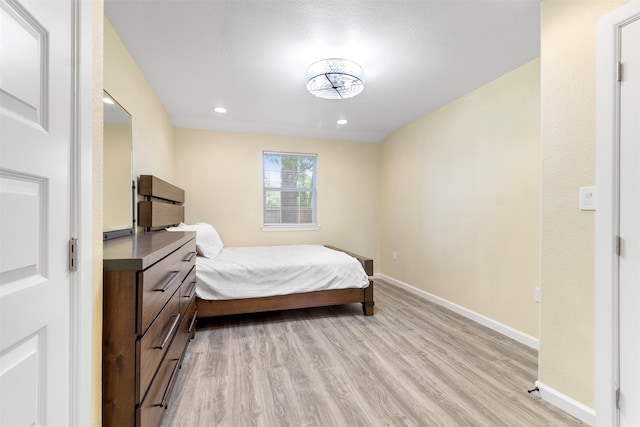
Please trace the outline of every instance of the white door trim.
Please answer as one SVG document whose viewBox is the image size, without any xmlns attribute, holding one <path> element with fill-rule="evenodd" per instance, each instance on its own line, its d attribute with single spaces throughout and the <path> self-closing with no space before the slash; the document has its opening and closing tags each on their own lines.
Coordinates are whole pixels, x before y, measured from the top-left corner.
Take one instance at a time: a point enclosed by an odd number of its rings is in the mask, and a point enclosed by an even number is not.
<svg viewBox="0 0 640 427">
<path fill-rule="evenodd" d="M 619 139 L 619 86 L 616 77 L 620 48 L 619 28 L 640 16 L 640 1 L 633 1 L 600 19 L 598 26 L 597 46 L 598 50 L 597 69 L 597 125 L 596 174 L 598 190 L 595 243 L 596 247 L 596 347 L 595 361 L 596 365 L 595 380 L 596 426 L 617 426 L 616 391 L 618 387 L 618 315 L 618 264 L 615 239 L 619 229 L 619 166 L 618 161 Z"/>
<path fill-rule="evenodd" d="M 70 304 L 70 376 L 69 417 L 71 426 L 78 427 L 91 425 L 92 391 L 92 371 L 93 275 L 93 166 L 93 137 L 92 133 L 93 105 L 93 1 L 81 0 L 73 0 L 74 16 L 73 89 L 72 99 L 71 164 L 71 236 L 79 238 L 77 271 L 71 275 Z"/>
</svg>

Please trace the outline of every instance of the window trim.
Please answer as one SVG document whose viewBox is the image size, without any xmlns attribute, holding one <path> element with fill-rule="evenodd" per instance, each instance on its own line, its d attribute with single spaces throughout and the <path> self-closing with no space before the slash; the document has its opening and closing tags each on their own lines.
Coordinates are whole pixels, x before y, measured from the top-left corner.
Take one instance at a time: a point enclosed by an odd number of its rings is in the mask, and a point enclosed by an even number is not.
<svg viewBox="0 0 640 427">
<path fill-rule="evenodd" d="M 315 153 L 303 153 L 283 151 L 265 150 L 262 155 L 262 231 L 315 231 L 320 230 L 318 218 L 318 155 Z M 266 203 L 266 194 L 268 189 L 265 185 L 265 156 L 268 155 L 307 157 L 314 157 L 314 164 L 312 180 L 312 186 L 308 189 L 312 194 L 312 222 L 308 223 L 265 223 Z"/>
<path fill-rule="evenodd" d="M 292 224 L 294 225 L 278 224 L 264 224 L 261 228 L 262 231 L 270 232 L 275 231 L 283 231 L 287 232 L 294 231 L 319 231 L 321 228 L 321 226 L 316 224 L 314 225 L 306 225 L 302 224 L 300 225 Z"/>
</svg>

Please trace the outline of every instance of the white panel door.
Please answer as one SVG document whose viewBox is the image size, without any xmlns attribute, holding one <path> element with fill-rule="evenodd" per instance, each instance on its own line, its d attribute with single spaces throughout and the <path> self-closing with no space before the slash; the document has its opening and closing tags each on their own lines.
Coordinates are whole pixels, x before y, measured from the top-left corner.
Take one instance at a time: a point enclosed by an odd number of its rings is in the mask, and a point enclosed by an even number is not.
<svg viewBox="0 0 640 427">
<path fill-rule="evenodd" d="M 42 1 L 30 0 L 0 0 L 0 348 L 0 426 L 70 426 L 70 292 L 71 274 L 68 267 L 68 244 L 71 226 L 71 157 L 73 57 L 73 10 L 71 0 Z"/>
<path fill-rule="evenodd" d="M 622 427 L 640 426 L 640 19 L 621 28 L 621 61 L 623 65 L 623 72 L 621 84 L 620 108 L 620 222 L 621 254 L 619 259 L 620 325 L 619 373 L 620 397 L 619 421 Z"/>
</svg>

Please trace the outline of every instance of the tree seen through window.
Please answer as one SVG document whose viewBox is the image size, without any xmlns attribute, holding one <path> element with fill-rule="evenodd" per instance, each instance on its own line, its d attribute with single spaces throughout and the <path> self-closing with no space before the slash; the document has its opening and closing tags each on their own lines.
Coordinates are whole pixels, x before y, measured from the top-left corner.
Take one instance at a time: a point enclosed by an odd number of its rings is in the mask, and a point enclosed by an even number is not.
<svg viewBox="0 0 640 427">
<path fill-rule="evenodd" d="M 316 204 L 316 156 L 308 154 L 298 154 L 265 152 L 263 156 L 264 184 L 264 221 L 265 225 L 274 224 L 316 224 L 315 208 Z"/>
</svg>

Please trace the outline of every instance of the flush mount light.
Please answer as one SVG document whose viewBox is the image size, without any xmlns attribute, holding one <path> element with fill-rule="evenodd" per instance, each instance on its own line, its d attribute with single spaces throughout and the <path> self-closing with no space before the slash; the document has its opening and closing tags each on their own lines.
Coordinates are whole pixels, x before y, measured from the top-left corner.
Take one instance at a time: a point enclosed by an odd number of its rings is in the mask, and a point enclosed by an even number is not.
<svg viewBox="0 0 640 427">
<path fill-rule="evenodd" d="M 307 69 L 306 78 L 307 83 L 306 86 L 308 91 L 315 96 L 327 99 L 344 99 L 353 97 L 361 93 L 364 88 L 364 73 L 361 66 L 351 61 L 337 58 L 331 58 L 318 61 L 314 63 Z"/>
<path fill-rule="evenodd" d="M 348 123 L 349 122 L 345 119 L 340 119 L 335 122 L 339 125 L 343 125 Z"/>
<path fill-rule="evenodd" d="M 227 112 L 227 109 L 223 107 L 216 107 L 214 110 L 216 113 L 223 114 Z"/>
</svg>

